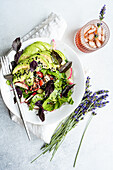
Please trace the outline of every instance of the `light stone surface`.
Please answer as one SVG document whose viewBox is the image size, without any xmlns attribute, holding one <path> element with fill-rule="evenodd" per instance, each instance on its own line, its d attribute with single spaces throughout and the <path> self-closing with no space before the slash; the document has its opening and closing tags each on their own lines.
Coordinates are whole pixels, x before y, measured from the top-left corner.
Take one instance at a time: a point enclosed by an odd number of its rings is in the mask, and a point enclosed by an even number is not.
<svg viewBox="0 0 113 170">
<path fill-rule="evenodd" d="M 35 26 L 41 22 L 52 12 L 60 14 L 64 17 L 67 23 L 68 27 L 63 37 L 63 41 L 72 47 L 77 53 L 84 67 L 86 67 L 90 70 L 91 74 L 91 82 L 93 90 L 104 89 L 108 89 L 110 92 L 110 96 L 109 98 L 110 102 L 108 106 L 102 109 L 98 110 L 98 114 L 92 121 L 86 133 L 77 161 L 76 168 L 74 169 L 81 170 L 113 170 L 113 163 L 112 165 L 113 158 L 113 98 L 113 49 L 112 51 L 113 45 L 112 37 L 113 23 L 112 21 L 113 17 L 113 10 L 112 12 L 113 3 L 112 1 L 98 0 L 100 1 L 90 0 L 81 0 L 77 1 L 73 0 L 68 1 L 62 0 L 63 1 L 58 0 L 56 1 L 50 0 L 46 1 L 42 0 L 23 0 L 0 0 L 0 55 L 4 55 L 10 47 L 14 39 L 19 36 L 21 37 L 31 30 Z M 33 159 L 41 153 L 40 149 L 44 142 L 32 135 L 32 141 L 29 141 L 26 135 L 24 128 L 17 124 L 12 121 L 9 116 L 8 111 L 0 95 L 0 170 L 65 170 L 69 170 L 73 169 L 73 164 L 74 158 L 83 130 L 89 116 L 86 116 L 85 120 L 78 124 L 78 126 L 70 132 L 58 150 L 52 162 L 50 162 L 51 154 L 48 153 L 39 158 L 38 160 L 31 164 L 31 160 Z M 99 10 L 105 3 L 107 7 L 105 21 L 109 26 L 111 32 L 110 39 L 107 45 L 102 49 L 90 54 L 84 54 L 80 52 L 74 46 L 73 39 L 75 31 L 89 21 L 98 17 Z"/>
</svg>

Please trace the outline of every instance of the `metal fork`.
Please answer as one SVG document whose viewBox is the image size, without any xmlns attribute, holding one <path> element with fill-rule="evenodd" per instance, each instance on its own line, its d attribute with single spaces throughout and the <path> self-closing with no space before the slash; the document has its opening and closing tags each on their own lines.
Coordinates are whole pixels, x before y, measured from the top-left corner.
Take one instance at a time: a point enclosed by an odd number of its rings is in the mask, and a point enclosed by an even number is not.
<svg viewBox="0 0 113 170">
<path fill-rule="evenodd" d="M 29 132 L 25 118 L 25 116 L 21 105 L 20 102 L 17 92 L 15 86 L 12 81 L 12 73 L 11 75 L 12 70 L 12 66 L 10 62 L 8 57 L 4 56 L 2 56 L 1 59 L 2 70 L 4 78 L 11 81 L 13 90 L 14 91 L 14 95 L 15 95 L 18 107 L 20 114 L 21 117 L 26 131 L 28 136 L 29 140 L 31 140 L 30 133 Z"/>
</svg>

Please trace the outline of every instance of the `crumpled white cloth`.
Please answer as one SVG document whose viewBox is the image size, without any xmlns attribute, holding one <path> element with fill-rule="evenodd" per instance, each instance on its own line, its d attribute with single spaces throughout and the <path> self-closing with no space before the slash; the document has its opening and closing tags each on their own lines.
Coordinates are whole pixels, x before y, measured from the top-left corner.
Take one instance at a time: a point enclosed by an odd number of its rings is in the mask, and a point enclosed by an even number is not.
<svg viewBox="0 0 113 170">
<path fill-rule="evenodd" d="M 62 16 L 56 14 L 52 12 L 48 17 L 47 19 L 46 19 L 40 24 L 34 28 L 21 39 L 21 41 L 25 41 L 32 38 L 40 37 L 44 37 L 54 39 L 61 40 L 61 38 L 62 38 L 65 31 L 67 27 L 67 25 L 65 21 L 62 17 Z"/>
<path fill-rule="evenodd" d="M 27 40 L 32 38 L 43 37 L 47 37 L 53 39 L 61 40 L 62 37 L 66 29 L 67 25 L 65 21 L 60 15 L 56 15 L 55 13 L 51 13 L 48 17 L 47 19 L 46 19 L 40 24 L 34 28 L 21 39 L 22 43 L 23 42 Z M 43 140 L 45 143 L 49 143 L 56 127 L 58 124 L 58 122 L 53 124 L 45 125 L 37 125 L 27 122 L 28 128 L 31 132 L 39 138 Z M 19 118 L 12 113 L 10 111 L 11 117 L 11 119 L 16 122 L 23 125 L 23 124 L 20 118 Z"/>
</svg>

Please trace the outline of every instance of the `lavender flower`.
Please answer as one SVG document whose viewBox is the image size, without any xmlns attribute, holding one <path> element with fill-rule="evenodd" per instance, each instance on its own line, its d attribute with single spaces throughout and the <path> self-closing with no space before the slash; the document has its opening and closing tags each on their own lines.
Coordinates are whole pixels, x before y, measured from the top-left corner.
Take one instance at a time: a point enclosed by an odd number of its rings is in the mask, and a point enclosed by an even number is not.
<svg viewBox="0 0 113 170">
<path fill-rule="evenodd" d="M 71 118 L 75 120 L 75 122 L 79 122 L 79 120 L 82 120 L 81 117 L 83 118 L 87 112 L 92 111 L 94 116 L 95 115 L 96 115 L 94 111 L 99 108 L 101 108 L 105 106 L 107 106 L 105 105 L 109 102 L 107 101 L 106 100 L 108 96 L 108 92 L 110 91 L 106 90 L 100 90 L 93 93 L 93 92 L 89 90 L 91 89 L 89 89 L 91 85 L 90 84 L 90 79 L 91 78 L 87 77 L 86 84 L 85 94 L 84 95 L 81 102 L 78 107 L 77 107 L 73 113 Z"/>
<path fill-rule="evenodd" d="M 107 90 L 100 90 L 95 93 L 97 94 L 101 94 L 110 92 Z"/>
<path fill-rule="evenodd" d="M 100 21 L 104 19 L 105 9 L 106 11 L 106 5 L 104 5 L 101 10 L 100 13 L 99 17 Z"/>
<path fill-rule="evenodd" d="M 102 24 L 102 22 L 101 22 L 104 18 L 105 11 L 106 9 L 106 5 L 104 5 L 101 10 L 99 14 L 99 18 L 100 22 L 98 23 L 97 24 L 98 29 Z M 97 34 L 94 34 L 94 37 L 97 38 L 98 36 L 98 31 L 97 29 Z"/>
<path fill-rule="evenodd" d="M 100 23 L 97 23 L 97 27 L 99 27 L 103 24 L 101 22 L 104 18 L 105 11 L 106 9 L 106 5 L 104 5 L 101 10 L 99 14 L 99 17 Z"/>
</svg>

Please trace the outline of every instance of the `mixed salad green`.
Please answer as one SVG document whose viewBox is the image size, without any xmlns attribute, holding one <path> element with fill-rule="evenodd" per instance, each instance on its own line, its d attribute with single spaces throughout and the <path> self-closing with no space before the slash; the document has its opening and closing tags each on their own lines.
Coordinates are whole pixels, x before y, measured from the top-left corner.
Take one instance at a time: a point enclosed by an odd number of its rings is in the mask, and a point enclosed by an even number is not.
<svg viewBox="0 0 113 170">
<path fill-rule="evenodd" d="M 16 53 L 14 57 L 14 61 L 12 62 L 13 72 L 12 70 L 13 79 L 13 83 L 15 84 L 18 95 L 21 101 L 22 102 L 24 102 L 29 106 L 29 110 L 37 109 L 37 114 L 43 122 L 45 119 L 45 111 L 52 111 L 59 108 L 65 103 L 73 104 L 74 102 L 71 96 L 72 92 L 72 89 L 74 85 L 71 78 L 72 74 L 72 62 L 67 60 L 64 54 L 60 51 L 55 48 L 55 41 L 53 40 L 51 44 L 44 42 L 39 41 L 35 42 L 27 47 L 23 50 L 19 52 L 21 45 L 20 38 L 16 38 L 12 45 Z"/>
</svg>

